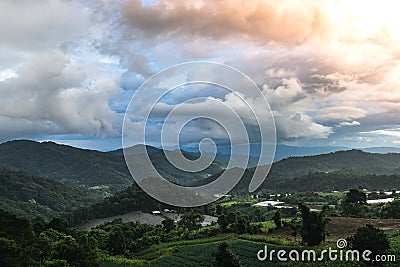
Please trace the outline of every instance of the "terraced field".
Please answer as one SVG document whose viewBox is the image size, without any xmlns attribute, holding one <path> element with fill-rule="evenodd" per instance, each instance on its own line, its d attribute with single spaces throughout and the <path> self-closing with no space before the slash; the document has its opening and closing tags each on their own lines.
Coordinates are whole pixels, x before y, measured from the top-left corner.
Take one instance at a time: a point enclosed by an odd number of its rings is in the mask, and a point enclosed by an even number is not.
<svg viewBox="0 0 400 267">
<path fill-rule="evenodd" d="M 237 255 L 242 267 L 275 266 L 330 266 L 334 267 L 355 266 L 359 266 L 355 262 L 331 262 L 327 261 L 321 262 L 277 262 L 275 256 L 275 261 L 266 261 L 262 262 L 257 259 L 257 252 L 262 249 L 267 243 L 269 251 L 282 249 L 287 251 L 294 249 L 300 251 L 307 249 L 294 240 L 289 229 L 274 230 L 273 232 L 266 235 L 241 235 L 229 234 L 213 237 L 201 239 L 172 242 L 155 245 L 137 255 L 136 258 L 148 261 L 147 265 L 135 265 L 138 266 L 182 267 L 189 266 L 212 266 L 214 259 L 214 255 L 217 250 L 219 242 L 226 241 L 229 245 L 233 253 Z M 385 230 L 389 238 L 391 245 L 391 249 L 389 252 L 395 255 L 399 255 L 400 251 L 400 232 L 399 230 L 400 220 L 388 220 L 333 217 L 328 225 L 328 230 L 332 232 L 326 243 L 321 245 L 316 248 L 317 252 L 337 242 L 337 238 L 346 237 L 353 234 L 359 226 L 363 226 L 367 223 L 371 223 Z M 131 266 L 129 265 L 109 265 L 105 264 L 101 267 L 110 267 Z M 388 264 L 385 266 L 398 266 Z"/>
</svg>

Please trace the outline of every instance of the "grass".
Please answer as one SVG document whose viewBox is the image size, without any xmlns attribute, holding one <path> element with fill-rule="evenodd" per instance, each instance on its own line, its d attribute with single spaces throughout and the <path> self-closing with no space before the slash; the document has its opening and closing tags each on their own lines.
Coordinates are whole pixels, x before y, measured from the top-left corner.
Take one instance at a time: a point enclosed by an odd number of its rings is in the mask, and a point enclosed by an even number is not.
<svg viewBox="0 0 400 267">
<path fill-rule="evenodd" d="M 237 235 L 231 234 L 224 234 L 226 235 L 221 235 L 214 237 L 198 239 L 190 240 L 184 240 L 180 241 L 170 242 L 154 245 L 140 253 L 137 254 L 137 257 L 144 260 L 153 260 L 162 256 L 169 255 L 177 251 L 179 247 L 194 245 L 219 242 L 231 239 Z"/>
<path fill-rule="evenodd" d="M 339 191 L 337 192 L 318 192 L 319 195 L 324 196 L 342 197 L 348 192 L 346 191 Z"/>
<path fill-rule="evenodd" d="M 167 266 L 212 266 L 214 259 L 214 255 L 217 250 L 219 241 L 210 243 L 188 245 L 177 248 L 173 254 L 167 255 L 156 259 L 150 262 L 150 266 L 166 267 Z M 263 248 L 264 244 L 233 238 L 226 241 L 231 249 L 239 258 L 242 265 L 240 266 L 266 266 L 265 262 L 258 261 L 256 257 L 258 251 Z M 267 266 L 278 266 L 276 262 L 271 264 Z M 274 249 L 281 249 L 277 246 L 270 246 Z"/>
<path fill-rule="evenodd" d="M 128 266 L 132 266 L 143 265 L 148 264 L 148 261 L 144 260 L 132 259 L 128 259 L 121 256 L 113 256 L 107 255 L 103 260 L 104 262 L 100 264 L 100 267 L 109 267 Z"/>
<path fill-rule="evenodd" d="M 238 201 L 226 201 L 228 202 L 224 202 L 220 204 L 222 207 L 229 207 L 235 204 L 241 203 Z"/>
<path fill-rule="evenodd" d="M 244 240 L 256 242 L 261 242 L 265 244 L 270 244 L 282 246 L 299 246 L 299 242 L 293 241 L 295 240 L 287 239 L 270 237 L 263 235 L 251 235 L 246 234 L 238 236 L 239 239 Z"/>
<path fill-rule="evenodd" d="M 177 248 L 173 254 L 166 255 L 150 261 L 148 265 L 141 265 L 144 266 L 170 267 L 179 266 L 200 266 L 198 267 L 212 266 L 214 260 L 214 256 L 217 250 L 219 242 L 212 242 L 214 243 L 194 244 Z M 233 238 L 226 241 L 234 254 L 238 257 L 242 267 L 283 266 L 313 266 L 317 267 L 322 266 L 355 266 L 351 263 L 341 262 L 330 262 L 326 261 L 322 262 L 285 262 L 287 263 L 278 262 L 276 256 L 273 261 L 259 261 L 257 258 L 258 251 L 264 249 L 265 244 L 265 240 L 259 242 L 241 239 L 242 238 Z M 277 251 L 282 249 L 288 251 L 293 249 L 302 250 L 305 248 L 285 245 L 277 245 L 268 243 L 268 250 L 273 250 Z M 274 240 L 275 244 L 281 241 Z"/>
<path fill-rule="evenodd" d="M 262 225 L 261 230 L 263 233 L 267 233 L 271 230 L 276 229 L 276 227 L 275 223 L 271 220 L 267 221 L 254 223 L 251 224 L 260 224 Z M 293 220 L 293 218 L 284 218 L 283 217 L 282 222 L 291 223 Z M 301 220 L 298 218 L 294 220 L 298 222 Z"/>
<path fill-rule="evenodd" d="M 273 250 L 277 251 L 282 249 L 288 251 L 294 249 L 300 251 L 306 247 L 300 247 L 298 242 L 280 238 L 274 238 L 263 235 L 223 235 L 210 238 L 165 243 L 153 246 L 145 251 L 138 257 L 142 258 L 144 256 L 149 259 L 138 265 L 135 262 L 133 266 L 154 266 L 161 267 L 188 266 L 200 266 L 198 267 L 212 266 L 219 242 L 226 241 L 234 254 L 238 256 L 241 266 L 245 267 L 249 266 L 253 267 L 270 266 L 346 266 L 356 266 L 348 262 L 331 262 L 327 261 L 321 262 L 285 262 L 287 263 L 277 262 L 277 257 L 272 261 L 259 261 L 257 258 L 257 251 L 264 249 L 264 245 L 268 245 L 268 251 Z M 103 263 L 100 267 L 113 267 L 132 266 L 127 264 Z"/>
<path fill-rule="evenodd" d="M 257 223 L 255 224 L 260 224 L 262 225 L 261 230 L 264 233 L 269 233 L 267 232 L 271 229 L 275 229 L 276 227 L 275 223 L 272 221 L 264 221 L 266 222 Z"/>
<path fill-rule="evenodd" d="M 390 231 L 385 231 L 385 232 L 388 237 L 390 245 L 390 252 L 396 255 L 400 255 L 400 231 L 398 230 L 388 230 Z"/>
<path fill-rule="evenodd" d="M 257 261 L 256 254 L 261 248 L 262 250 L 264 244 L 270 244 L 272 248 L 279 249 L 292 247 L 298 245 L 298 243 L 291 240 L 267 237 L 260 235 L 241 235 L 239 236 L 231 234 L 208 238 L 173 242 L 172 242 L 155 245 L 137 255 L 138 258 L 150 261 L 150 266 L 211 266 L 213 259 L 213 255 L 216 251 L 219 243 L 225 241 L 229 244 L 234 252 L 240 257 L 243 262 L 244 266 L 265 266 L 265 263 L 259 262 Z M 275 266 L 276 264 L 270 265 Z"/>
</svg>

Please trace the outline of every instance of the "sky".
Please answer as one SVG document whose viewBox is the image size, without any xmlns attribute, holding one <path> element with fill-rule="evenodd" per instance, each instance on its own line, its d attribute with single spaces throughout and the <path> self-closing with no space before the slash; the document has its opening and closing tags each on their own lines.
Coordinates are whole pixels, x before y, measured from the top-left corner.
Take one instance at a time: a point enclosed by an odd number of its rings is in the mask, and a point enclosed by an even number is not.
<svg viewBox="0 0 400 267">
<path fill-rule="evenodd" d="M 381 146 L 400 147 L 400 31 L 399 0 L 345 0 L 275 0 L 202 0 L 156 0 L 150 1 L 128 0 L 52 0 L 43 1 L 24 0 L 1 0 L 0 8 L 0 142 L 17 139 L 49 140 L 80 147 L 103 150 L 121 148 L 122 127 L 125 111 L 132 97 L 146 79 L 168 67 L 191 61 L 211 61 L 234 67 L 250 77 L 256 84 L 269 102 L 276 126 L 277 141 L 281 144 L 303 146 L 343 146 L 356 148 Z M 228 103 L 233 100 L 229 93 L 209 87 L 191 86 L 175 90 L 159 103 L 168 110 L 188 99 L 201 96 L 203 100 L 191 104 L 188 109 L 214 109 L 212 98 Z M 202 122 L 188 124 L 182 139 L 188 146 L 205 137 L 221 136 L 220 125 Z M 158 145 L 157 134 L 163 121 L 159 119 L 148 120 L 149 144 Z M 257 105 L 257 99 L 243 92 L 242 98 Z M 144 98 L 143 108 L 148 104 Z"/>
</svg>

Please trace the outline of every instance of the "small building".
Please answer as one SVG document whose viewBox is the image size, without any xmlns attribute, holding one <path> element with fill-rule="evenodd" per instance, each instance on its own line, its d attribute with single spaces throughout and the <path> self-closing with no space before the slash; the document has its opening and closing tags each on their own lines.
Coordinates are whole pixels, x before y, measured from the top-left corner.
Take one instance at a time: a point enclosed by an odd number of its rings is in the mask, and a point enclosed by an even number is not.
<svg viewBox="0 0 400 267">
<path fill-rule="evenodd" d="M 202 227 L 204 227 L 212 225 L 212 222 L 208 221 L 203 221 L 201 224 Z"/>
<path fill-rule="evenodd" d="M 367 200 L 367 204 L 374 205 L 383 204 L 388 203 L 394 201 L 394 198 L 385 198 L 383 199 L 377 199 Z"/>
<path fill-rule="evenodd" d="M 266 207 L 270 206 L 274 206 L 282 204 L 284 204 L 284 202 L 271 200 L 266 200 L 268 201 L 265 201 L 254 204 L 254 206 Z"/>
<path fill-rule="evenodd" d="M 156 215 L 161 215 L 161 212 L 157 210 L 151 212 L 153 213 L 151 214 Z"/>
</svg>

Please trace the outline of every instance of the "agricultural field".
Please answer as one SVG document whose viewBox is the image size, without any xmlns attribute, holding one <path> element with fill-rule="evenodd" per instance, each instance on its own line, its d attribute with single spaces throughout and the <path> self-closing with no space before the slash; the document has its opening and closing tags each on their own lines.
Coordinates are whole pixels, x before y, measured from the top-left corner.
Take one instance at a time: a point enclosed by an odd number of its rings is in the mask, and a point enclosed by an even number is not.
<svg viewBox="0 0 400 267">
<path fill-rule="evenodd" d="M 268 250 L 298 250 L 300 253 L 306 247 L 300 247 L 298 243 L 290 240 L 285 240 L 263 236 L 247 235 L 242 236 L 227 236 L 211 238 L 206 243 L 204 239 L 194 240 L 185 244 L 178 242 L 154 246 L 143 256 L 148 258 L 151 253 L 154 259 L 148 261 L 144 264 L 136 264 L 132 261 L 132 265 L 127 264 L 121 264 L 103 263 L 102 267 L 138 266 L 155 266 L 159 267 L 186 266 L 212 266 L 214 258 L 213 255 L 216 253 L 219 242 L 226 241 L 232 251 L 239 258 L 241 266 L 245 267 L 271 266 L 304 266 L 306 262 L 289 262 L 285 263 L 277 262 L 276 258 L 271 262 L 257 260 L 257 252 L 265 247 L 263 246 L 268 244 Z M 337 263 L 324 262 L 324 266 L 357 266 L 350 263 Z M 306 266 L 322 266 L 308 261 Z M 142 258 L 139 254 L 137 258 Z M 159 253 L 153 253 L 157 251 Z"/>
<path fill-rule="evenodd" d="M 257 242 L 243 239 L 241 236 L 230 236 L 225 236 L 207 239 L 210 241 L 206 243 L 204 239 L 194 240 L 183 245 L 182 242 L 178 242 L 170 244 L 164 244 L 154 247 L 147 251 L 147 253 L 142 256 L 138 255 L 138 259 L 144 257 L 148 259 L 149 253 L 152 252 L 158 251 L 159 254 L 165 254 L 162 256 L 149 261 L 150 266 L 211 266 L 213 262 L 213 256 L 217 250 L 218 244 L 226 240 L 232 250 L 239 258 L 243 266 L 265 266 L 265 262 L 259 262 L 256 255 L 259 250 L 263 248 L 266 243 L 260 240 L 262 242 Z M 271 245 L 271 249 L 291 249 L 296 247 L 275 245 Z M 279 243 L 281 241 L 270 239 L 270 241 L 275 241 L 275 243 Z M 158 253 L 151 253 L 153 257 Z M 138 265 L 141 266 L 147 266 L 149 265 Z"/>
</svg>

